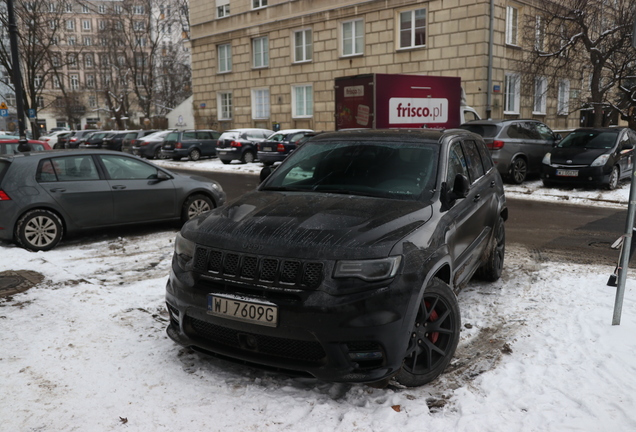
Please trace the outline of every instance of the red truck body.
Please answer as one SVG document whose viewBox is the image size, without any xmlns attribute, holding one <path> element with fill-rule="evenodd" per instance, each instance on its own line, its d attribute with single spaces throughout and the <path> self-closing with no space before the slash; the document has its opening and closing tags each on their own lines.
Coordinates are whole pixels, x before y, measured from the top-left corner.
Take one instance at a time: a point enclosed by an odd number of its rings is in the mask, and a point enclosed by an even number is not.
<svg viewBox="0 0 636 432">
<path fill-rule="evenodd" d="M 458 127 L 461 123 L 461 104 L 462 98 L 461 79 L 457 77 L 448 77 L 394 74 L 367 74 L 335 79 L 336 130 L 355 128 L 424 128 L 445 129 Z"/>
</svg>

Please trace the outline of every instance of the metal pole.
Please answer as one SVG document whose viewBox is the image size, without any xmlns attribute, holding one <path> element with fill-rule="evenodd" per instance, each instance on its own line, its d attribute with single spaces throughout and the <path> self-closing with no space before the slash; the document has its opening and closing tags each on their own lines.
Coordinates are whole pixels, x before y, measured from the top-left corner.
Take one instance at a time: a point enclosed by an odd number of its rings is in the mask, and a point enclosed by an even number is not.
<svg viewBox="0 0 636 432">
<path fill-rule="evenodd" d="M 612 325 L 620 325 L 625 286 L 629 263 L 630 252 L 632 240 L 634 223 L 634 217 L 636 213 L 636 162 L 633 166 L 632 171 L 628 209 L 625 232 L 618 270 L 618 275 L 617 288 Z"/>
<path fill-rule="evenodd" d="M 18 121 L 19 139 L 18 151 L 23 152 L 27 152 L 31 150 L 30 146 L 26 137 L 25 129 L 22 80 L 20 68 L 20 61 L 18 49 L 18 32 L 15 17 L 13 0 L 7 0 L 8 20 L 13 72 L 13 81 L 16 98 L 16 108 Z"/>
</svg>

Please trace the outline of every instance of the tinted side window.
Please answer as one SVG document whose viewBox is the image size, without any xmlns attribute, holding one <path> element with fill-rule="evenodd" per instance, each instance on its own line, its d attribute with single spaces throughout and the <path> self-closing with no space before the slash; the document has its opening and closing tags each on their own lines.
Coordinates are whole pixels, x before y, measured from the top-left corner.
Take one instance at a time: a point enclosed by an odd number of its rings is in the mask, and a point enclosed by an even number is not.
<svg viewBox="0 0 636 432">
<path fill-rule="evenodd" d="M 197 138 L 197 134 L 194 132 L 184 132 L 183 135 L 183 139 L 186 140 L 190 140 L 195 139 Z"/>
<path fill-rule="evenodd" d="M 179 133 L 175 132 L 171 133 L 170 133 L 166 136 L 165 141 L 177 141 L 178 139 Z"/>
<path fill-rule="evenodd" d="M 461 174 L 466 176 L 466 178 L 470 178 L 468 174 L 468 171 L 466 162 L 462 148 L 459 142 L 455 142 L 457 143 L 452 144 L 449 153 L 449 159 L 448 164 L 447 177 L 446 181 L 449 187 L 452 188 L 454 184 L 455 178 L 457 174 Z"/>
<path fill-rule="evenodd" d="M 105 167 L 111 179 L 122 179 L 141 180 L 157 178 L 157 174 L 158 170 L 152 166 L 145 163 L 139 160 L 122 156 L 107 156 L 100 156 Z"/>
<path fill-rule="evenodd" d="M 473 183 L 484 175 L 484 170 L 478 150 L 476 145 L 474 141 L 465 141 L 463 145 L 466 159 L 468 164 L 468 169 L 470 176 L 471 183 Z"/>
<path fill-rule="evenodd" d="M 49 159 L 45 159 L 39 163 L 36 175 L 36 180 L 39 182 L 52 182 L 57 181 L 57 176 L 51 160 Z"/>
<path fill-rule="evenodd" d="M 41 163 L 38 169 L 37 177 L 39 181 L 55 181 L 56 178 L 59 181 L 78 181 L 99 180 L 99 175 L 95 163 L 90 155 L 80 155 L 76 156 L 60 157 L 49 160 L 46 160 Z"/>
<path fill-rule="evenodd" d="M 210 133 L 208 132 L 203 132 L 201 131 L 196 133 L 196 138 L 202 140 L 207 140 L 211 139 Z"/>
<path fill-rule="evenodd" d="M 480 155 L 484 169 L 485 172 L 488 172 L 493 166 L 493 162 L 490 154 L 485 146 L 482 142 L 476 142 L 476 145 Z"/>
</svg>

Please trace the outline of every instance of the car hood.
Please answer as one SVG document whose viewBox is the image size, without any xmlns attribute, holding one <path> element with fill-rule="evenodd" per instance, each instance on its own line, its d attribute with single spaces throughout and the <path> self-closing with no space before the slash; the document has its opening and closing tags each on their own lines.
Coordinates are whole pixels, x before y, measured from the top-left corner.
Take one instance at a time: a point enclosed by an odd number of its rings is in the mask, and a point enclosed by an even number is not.
<svg viewBox="0 0 636 432">
<path fill-rule="evenodd" d="M 186 224 L 181 230 L 184 237 L 206 246 L 248 253 L 278 256 L 291 256 L 307 259 L 345 259 L 387 257 L 395 243 L 427 221 L 433 216 L 431 206 L 421 202 L 392 200 L 346 195 L 288 192 L 275 192 L 255 191 L 246 194 L 234 201 Z"/>
<path fill-rule="evenodd" d="M 598 149 L 576 148 L 560 148 L 556 147 L 551 152 L 551 158 L 550 162 L 553 164 L 566 165 L 589 165 L 600 155 L 611 152 L 611 149 Z"/>
</svg>

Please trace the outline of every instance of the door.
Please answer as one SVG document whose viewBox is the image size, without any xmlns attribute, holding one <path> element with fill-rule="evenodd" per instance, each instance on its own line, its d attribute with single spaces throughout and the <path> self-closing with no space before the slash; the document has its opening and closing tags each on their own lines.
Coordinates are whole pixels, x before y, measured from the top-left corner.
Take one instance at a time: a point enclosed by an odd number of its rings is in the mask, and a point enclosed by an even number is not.
<svg viewBox="0 0 636 432">
<path fill-rule="evenodd" d="M 180 214 L 177 205 L 176 191 L 172 180 L 159 180 L 157 176 L 158 172 L 157 168 L 138 159 L 119 155 L 99 155 L 108 176 L 108 183 L 113 193 L 113 207 L 114 219 L 116 223 L 125 223 L 171 219 L 178 218 Z"/>
</svg>

